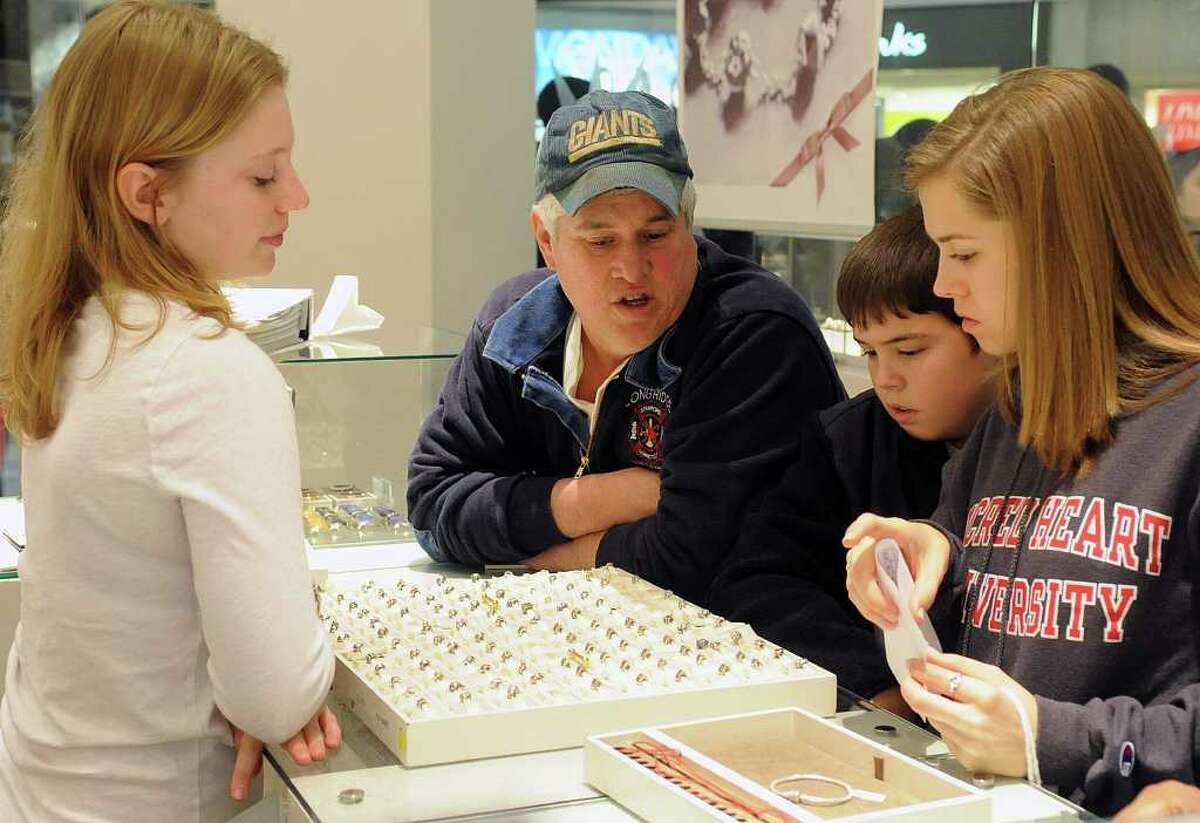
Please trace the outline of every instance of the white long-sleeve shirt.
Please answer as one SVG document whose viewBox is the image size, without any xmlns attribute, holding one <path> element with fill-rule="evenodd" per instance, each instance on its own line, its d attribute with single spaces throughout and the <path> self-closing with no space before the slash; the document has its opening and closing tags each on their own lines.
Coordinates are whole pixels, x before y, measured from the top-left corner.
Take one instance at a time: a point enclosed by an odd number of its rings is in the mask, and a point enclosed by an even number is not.
<svg viewBox="0 0 1200 823">
<path fill-rule="evenodd" d="M 183 305 L 169 304 L 164 328 L 143 343 L 149 331 L 120 330 L 112 363 L 105 367 L 113 331 L 108 315 L 93 297 L 75 325 L 60 380 L 60 425 L 50 437 L 25 446 L 23 468 L 28 546 L 21 563 L 21 616 L 9 662 L 0 719 L 0 820 L 183 821 L 225 819 L 233 809 L 227 799 L 234 754 L 225 718 L 267 742 L 280 742 L 299 730 L 326 699 L 334 663 L 315 611 L 303 549 L 299 464 L 292 408 L 279 370 L 241 333 L 194 316 Z M 122 320 L 152 328 L 159 305 L 145 294 L 130 293 L 124 301 Z"/>
</svg>

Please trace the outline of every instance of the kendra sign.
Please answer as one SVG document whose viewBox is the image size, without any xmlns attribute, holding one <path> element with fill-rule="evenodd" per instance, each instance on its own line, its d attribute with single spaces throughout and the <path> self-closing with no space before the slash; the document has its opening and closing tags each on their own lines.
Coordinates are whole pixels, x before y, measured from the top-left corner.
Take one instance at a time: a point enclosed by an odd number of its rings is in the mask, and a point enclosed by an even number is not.
<svg viewBox="0 0 1200 823">
<path fill-rule="evenodd" d="M 1200 148 L 1200 91 L 1195 90 L 1165 92 L 1159 95 L 1157 118 L 1160 145 L 1165 152 L 1177 152 Z"/>
</svg>

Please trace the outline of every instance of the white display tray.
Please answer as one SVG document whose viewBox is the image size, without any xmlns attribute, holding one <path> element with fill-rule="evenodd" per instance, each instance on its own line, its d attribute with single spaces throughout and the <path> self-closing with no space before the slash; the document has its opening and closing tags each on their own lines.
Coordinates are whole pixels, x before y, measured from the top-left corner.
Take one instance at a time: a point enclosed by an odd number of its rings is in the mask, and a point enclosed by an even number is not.
<svg viewBox="0 0 1200 823">
<path fill-rule="evenodd" d="M 812 663 L 785 674 L 763 676 L 752 682 L 734 678 L 728 685 L 683 686 L 641 695 L 583 696 L 568 703 L 474 712 L 469 714 L 420 718 L 407 717 L 369 680 L 365 680 L 339 652 L 333 689 L 336 697 L 344 702 L 405 766 L 418 766 L 581 746 L 589 735 L 632 726 L 668 723 L 740 711 L 749 711 L 800 705 L 820 714 L 832 714 L 836 708 L 836 682 L 833 675 Z M 329 575 L 330 585 L 361 580 L 364 574 Z M 421 573 L 405 569 L 404 578 Z M 378 571 L 371 578 L 382 580 Z"/>
<path fill-rule="evenodd" d="M 781 823 L 817 823 L 835 819 L 843 823 L 874 821 L 920 821 L 924 823 L 991 823 L 991 798 L 981 790 L 808 712 L 796 708 L 730 716 L 590 737 L 584 749 L 586 781 L 645 820 L 696 823 L 715 821 L 772 820 Z M 768 789 L 771 782 L 790 774 L 815 772 L 839 779 L 855 788 L 887 795 L 880 804 L 856 798 L 836 807 L 793 804 Z M 639 742 L 663 746 L 686 759 L 681 768 L 704 782 L 670 779 L 617 750 Z M 754 818 L 726 800 L 727 796 L 767 811 Z M 802 790 L 814 794 L 831 794 L 821 783 L 806 783 Z M 713 807 L 714 800 L 733 810 L 730 814 Z M 716 786 L 722 793 L 707 792 L 707 786 Z"/>
</svg>

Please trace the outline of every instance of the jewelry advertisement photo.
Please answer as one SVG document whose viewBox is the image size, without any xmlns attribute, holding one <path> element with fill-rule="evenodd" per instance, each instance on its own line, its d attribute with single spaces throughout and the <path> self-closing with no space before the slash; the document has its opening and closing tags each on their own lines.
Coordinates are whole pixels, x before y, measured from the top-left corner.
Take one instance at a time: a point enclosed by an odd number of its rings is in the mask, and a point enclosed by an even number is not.
<svg viewBox="0 0 1200 823">
<path fill-rule="evenodd" d="M 680 121 L 696 176 L 700 224 L 732 228 L 754 225 L 784 231 L 788 226 L 823 227 L 831 233 L 855 234 L 873 221 L 875 117 L 874 94 L 883 0 L 679 0 L 681 78 Z"/>
</svg>

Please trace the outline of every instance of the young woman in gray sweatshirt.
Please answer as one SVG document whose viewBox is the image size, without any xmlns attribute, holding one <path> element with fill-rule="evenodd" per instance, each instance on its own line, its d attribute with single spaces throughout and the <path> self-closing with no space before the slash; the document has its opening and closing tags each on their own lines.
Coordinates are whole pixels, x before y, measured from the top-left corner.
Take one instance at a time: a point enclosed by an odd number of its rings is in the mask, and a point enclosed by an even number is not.
<svg viewBox="0 0 1200 823">
<path fill-rule="evenodd" d="M 1011 73 L 989 91 L 967 99 L 910 154 L 908 176 L 924 207 L 926 230 L 940 248 L 936 294 L 954 299 L 956 313 L 984 351 L 1004 358 L 1005 385 L 998 408 L 985 417 L 945 474 L 939 507 L 928 523 L 864 516 L 847 530 L 849 596 L 864 615 L 884 628 L 895 624 L 897 612 L 873 582 L 874 544 L 884 536 L 898 539 L 917 580 L 911 609 L 949 617 L 959 630 L 942 644 L 958 654 L 928 654 L 901 688 L 906 700 L 938 728 L 956 755 L 972 769 L 1042 781 L 1097 813 L 1112 814 L 1149 783 L 1172 779 L 1194 784 L 1200 747 L 1200 635 L 1193 592 L 1200 581 L 1200 288 L 1200 271 L 1178 214 L 1165 166 L 1148 129 L 1128 100 L 1103 80 L 1082 70 L 1034 69 Z"/>
</svg>

